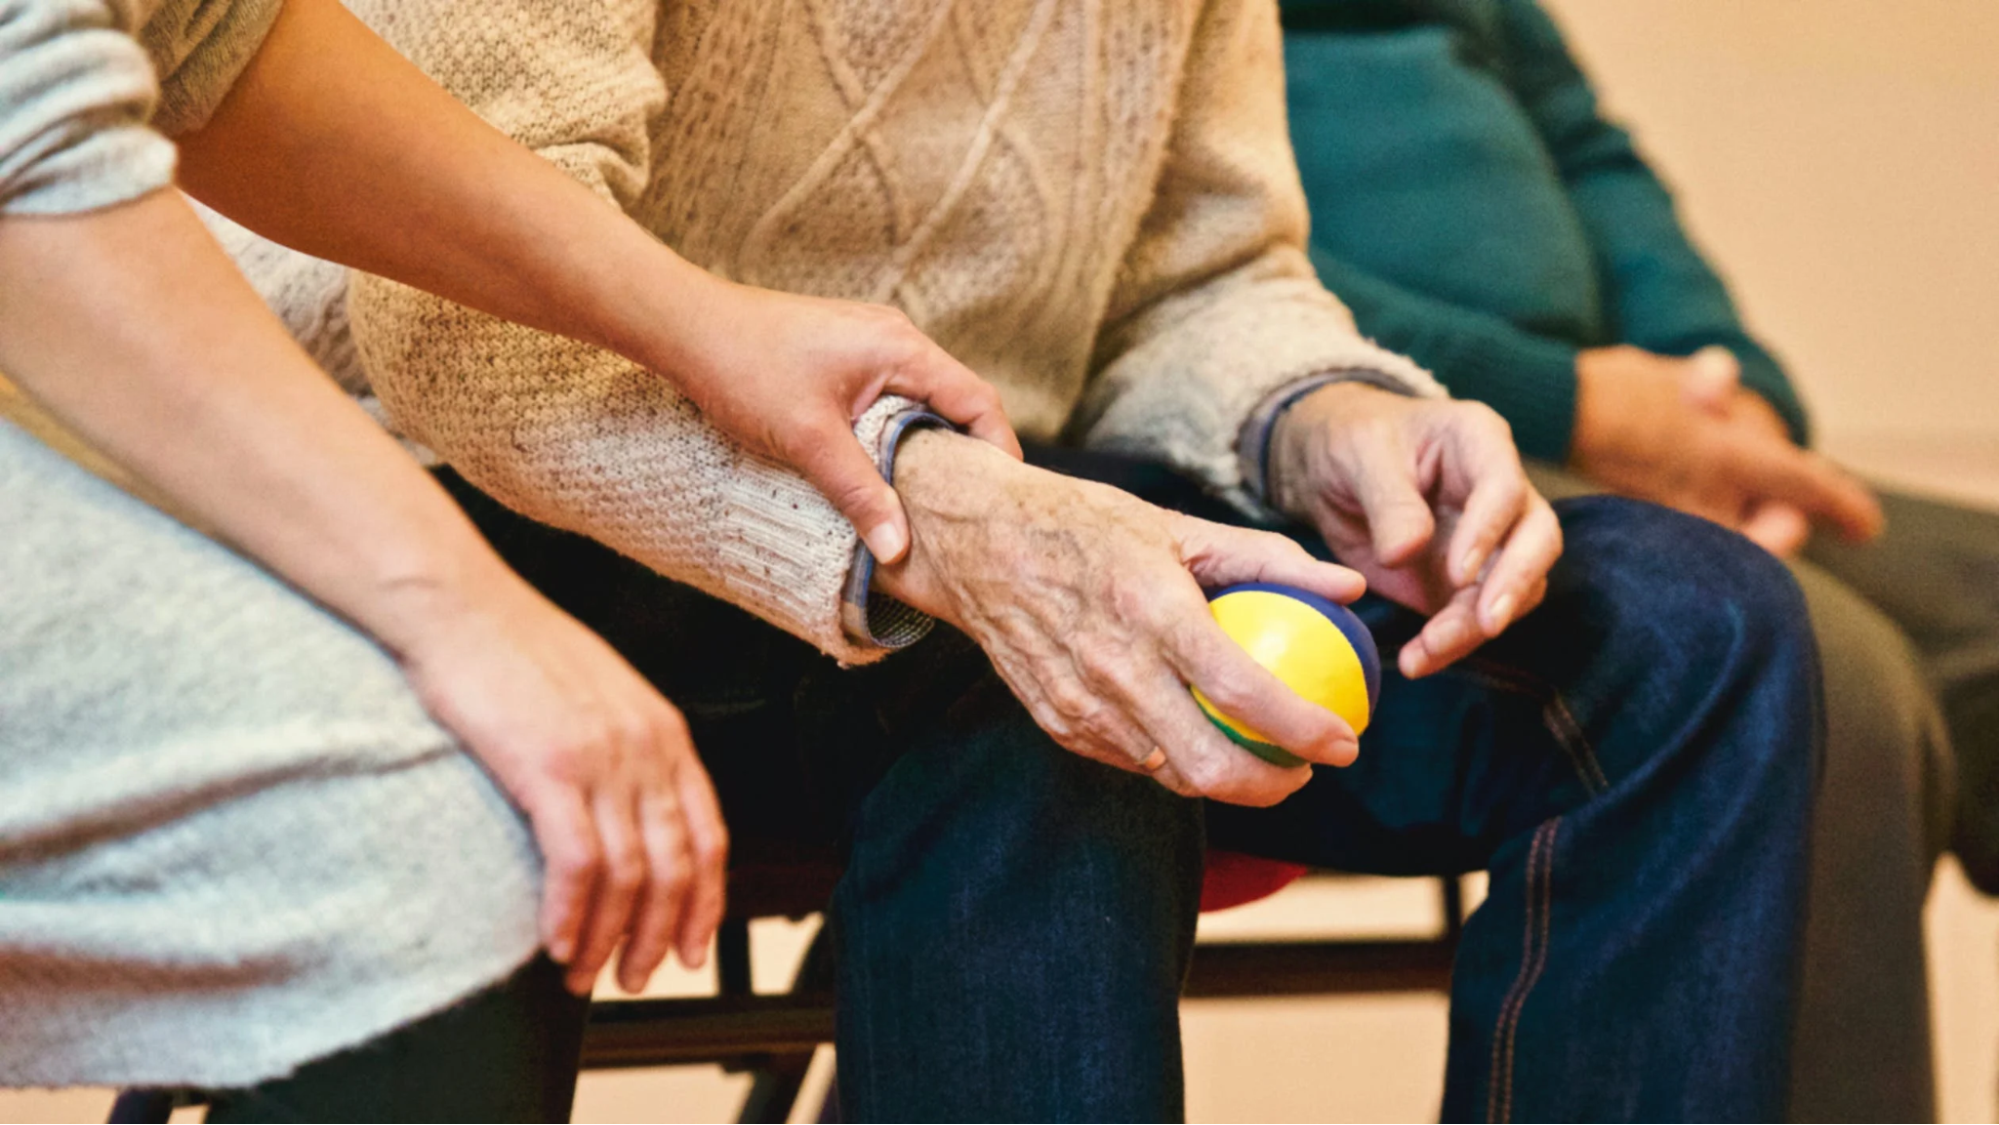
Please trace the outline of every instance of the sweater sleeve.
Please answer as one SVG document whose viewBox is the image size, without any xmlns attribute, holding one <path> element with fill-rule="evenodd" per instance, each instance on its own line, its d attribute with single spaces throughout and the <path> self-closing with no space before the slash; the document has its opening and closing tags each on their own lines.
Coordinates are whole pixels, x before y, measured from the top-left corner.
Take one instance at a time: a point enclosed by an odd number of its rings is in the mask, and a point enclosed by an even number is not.
<svg viewBox="0 0 1999 1125">
<path fill-rule="evenodd" d="M 1072 428 L 1088 445 L 1162 460 L 1192 474 L 1251 514 L 1264 514 L 1243 474 L 1238 448 L 1239 433 L 1257 406 L 1288 384 L 1323 373 L 1361 373 L 1415 393 L 1442 395 L 1441 388 L 1415 364 L 1360 337 L 1348 312 L 1317 280 L 1305 254 L 1306 207 L 1286 127 L 1280 33 L 1274 0 L 1210 0 L 1195 30 L 1156 196 L 1126 256 L 1095 356 L 1093 381 Z"/>
<path fill-rule="evenodd" d="M 1315 241 L 1308 252 L 1321 280 L 1349 306 L 1363 332 L 1427 368 L 1457 397 L 1485 402 L 1508 420 L 1521 453 L 1561 464 L 1567 459 L 1575 412 L 1577 347 L 1520 329 L 1503 317 L 1414 291 L 1340 258 Z"/>
<path fill-rule="evenodd" d="M 1775 357 L 1746 331 L 1724 283 L 1687 236 L 1667 188 L 1637 150 L 1628 132 L 1603 118 L 1593 90 L 1552 20 L 1535 0 L 1502 0 L 1509 83 L 1551 153 L 1598 257 L 1612 329 L 1620 341 L 1664 354 L 1685 355 L 1712 344 L 1726 347 L 1740 359 L 1744 384 L 1766 398 L 1785 420 L 1801 445 L 1809 436 L 1804 408 Z"/>
<path fill-rule="evenodd" d="M 132 35 L 135 14 L 131 0 L 0 0 L 0 214 L 68 214 L 117 205 L 161 188 L 171 181 L 175 158 L 172 145 L 147 125 L 160 93 L 152 65 Z"/>
<path fill-rule="evenodd" d="M 712 426 L 660 377 L 611 352 L 480 314 L 405 286 L 357 273 L 351 283 L 348 311 L 354 340 L 375 391 L 398 429 L 435 452 L 475 485 L 522 514 L 596 539 L 668 576 L 730 601 L 851 664 L 878 658 L 886 648 L 849 639 L 842 627 L 842 594 L 858 540 L 851 526 L 801 477 L 744 451 Z M 646 183 L 650 164 L 648 125 L 665 101 L 663 81 L 649 59 L 656 0 L 594 0 L 496 5 L 484 0 L 443 0 L 418 6 L 371 0 L 381 11 L 361 13 L 421 67 L 484 118 L 577 178 L 611 205 L 629 208 Z M 857 435 L 874 451 L 907 402 L 884 398 L 859 421 Z"/>
</svg>

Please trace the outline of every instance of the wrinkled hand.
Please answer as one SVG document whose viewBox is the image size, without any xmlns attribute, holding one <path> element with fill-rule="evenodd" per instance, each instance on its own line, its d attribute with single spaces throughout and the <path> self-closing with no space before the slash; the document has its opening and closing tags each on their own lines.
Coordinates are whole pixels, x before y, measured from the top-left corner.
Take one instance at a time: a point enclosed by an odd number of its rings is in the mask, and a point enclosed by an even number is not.
<svg viewBox="0 0 1999 1125">
<path fill-rule="evenodd" d="M 908 521 L 894 490 L 883 480 L 873 458 L 853 437 L 852 423 L 885 393 L 911 398 L 1017 459 L 1022 454 L 995 390 L 919 331 L 901 311 L 887 306 L 810 297 L 722 282 L 708 288 L 705 300 L 670 336 L 676 357 L 659 365 L 718 427 L 755 452 L 799 471 L 849 519 L 878 560 L 900 560 L 909 545 Z"/>
<path fill-rule="evenodd" d="M 1527 480 L 1505 421 L 1482 404 L 1406 397 L 1356 382 L 1334 384 L 1314 392 L 1287 410 L 1273 436 L 1269 471 L 1274 506 L 1317 527 L 1337 556 L 1358 569 L 1377 593 L 1430 616 L 1422 632 L 1399 653 L 1399 669 L 1411 678 L 1427 675 L 1465 656 L 1537 605 L 1546 592 L 1546 575 L 1562 551 L 1561 528 L 1551 508 Z"/>
<path fill-rule="evenodd" d="M 1883 513 L 1867 489 L 1825 458 L 1794 445 L 1780 417 L 1761 397 L 1739 385 L 1739 363 L 1723 348 L 1709 348 L 1685 358 L 1663 356 L 1622 345 L 1582 352 L 1578 360 L 1578 395 L 1571 463 L 1578 471 L 1617 492 L 1696 514 L 1738 531 L 1780 556 L 1801 548 L 1813 524 L 1824 525 L 1848 539 L 1867 539 L 1880 532 Z"/>
<path fill-rule="evenodd" d="M 395 647 L 410 679 L 430 712 L 455 733 L 529 819 L 547 867 L 539 931 L 551 957 L 567 966 L 567 984 L 577 994 L 586 994 L 622 939 L 624 946 L 617 979 L 625 990 L 637 993 L 673 948 L 689 967 L 700 965 L 722 916 L 728 839 L 715 797 L 680 714 L 602 640 L 515 580 L 473 600 L 415 591 L 410 644 Z"/>
<path fill-rule="evenodd" d="M 1227 740 L 1195 705 L 1187 686 L 1193 684 L 1220 708 L 1309 762 L 1346 766 L 1359 751 L 1354 732 L 1340 717 L 1295 695 L 1222 632 L 1209 611 L 1202 588 L 1247 581 L 1285 582 L 1345 603 L 1362 593 L 1364 582 L 1350 570 L 1316 561 L 1287 537 L 1217 525 L 1157 508 L 1118 490 L 1020 465 L 988 447 L 953 434 L 925 430 L 908 438 L 897 456 L 896 480 L 915 529 L 915 545 L 905 563 L 879 571 L 883 590 L 955 625 L 977 641 L 1041 727 L 1069 750 L 1123 769 L 1147 772 L 1176 792 L 1250 805 L 1272 805 L 1306 783 L 1309 767 L 1274 767 Z"/>
</svg>

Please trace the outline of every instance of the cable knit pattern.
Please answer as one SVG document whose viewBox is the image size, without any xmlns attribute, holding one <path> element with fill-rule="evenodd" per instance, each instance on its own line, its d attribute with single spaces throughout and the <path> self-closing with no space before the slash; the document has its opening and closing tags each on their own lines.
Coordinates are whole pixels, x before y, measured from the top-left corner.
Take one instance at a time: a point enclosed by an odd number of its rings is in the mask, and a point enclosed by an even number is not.
<svg viewBox="0 0 1999 1125">
<path fill-rule="evenodd" d="M 1267 0 L 991 0 L 688 0 L 352 0 L 351 7 L 454 94 L 708 269 L 754 285 L 897 304 L 946 348 L 999 386 L 1018 428 L 1033 439 L 1069 438 L 1173 462 L 1250 508 L 1234 445 L 1252 409 L 1287 382 L 1323 372 L 1372 370 L 1416 393 L 1440 393 L 1423 371 L 1359 338 L 1342 306 L 1317 285 L 1302 253 L 1306 212 L 1287 142 L 1276 10 Z M 607 352 L 496 320 L 378 278 L 356 276 L 349 297 L 353 335 L 374 390 L 399 428 L 523 514 L 593 536 L 671 576 L 727 598 L 851 663 L 882 655 L 839 628 L 839 592 L 856 540 L 834 510 L 789 472 L 741 453 L 658 378 Z M 864 418 L 860 436 L 871 445 L 885 409 Z"/>
</svg>

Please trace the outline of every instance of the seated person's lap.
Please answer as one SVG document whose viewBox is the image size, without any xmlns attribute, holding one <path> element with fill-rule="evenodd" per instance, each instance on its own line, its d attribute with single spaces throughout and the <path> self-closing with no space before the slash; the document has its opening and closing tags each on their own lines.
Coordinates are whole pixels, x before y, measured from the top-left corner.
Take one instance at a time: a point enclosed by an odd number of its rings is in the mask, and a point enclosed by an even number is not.
<svg viewBox="0 0 1999 1125">
<path fill-rule="evenodd" d="M 0 960 L 39 966 L 10 978 L 5 1006 L 20 1014 L 0 1048 L 0 1082 L 57 1085 L 75 1075 L 33 1069 L 67 1059 L 134 1060 L 119 1073 L 232 1087 L 381 1033 L 504 977 L 534 952 L 538 863 L 522 821 L 480 770 L 426 714 L 387 653 L 250 562 L 93 476 L 10 424 L 0 425 L 0 601 L 8 635 L 0 645 L 0 898 L 37 909 L 0 912 Z"/>
<path fill-rule="evenodd" d="M 1795 586 L 1772 559 L 1712 525 L 1628 501 L 1580 500 L 1562 512 L 1570 546 L 1541 609 L 1457 669 L 1414 684 L 1388 672 L 1379 715 L 1354 768 L 1326 771 L 1277 810 L 1207 809 L 1212 838 L 1232 848 L 1353 870 L 1398 873 L 1494 869 L 1492 899 L 1470 926 L 1455 982 L 1450 1116 L 1486 1115 L 1524 1092 L 1518 1112 L 1571 1116 L 1648 1106 L 1689 1109 L 1683 1074 L 1705 1066 L 1717 1111 L 1776 1096 L 1783 1064 L 1802 900 L 1816 716 L 1816 665 Z M 778 631 L 572 536 L 530 527 L 446 474 L 446 480 L 511 563 L 611 640 L 685 708 L 742 848 L 759 835 L 874 847 L 876 831 L 912 855 L 873 854 L 863 878 L 851 871 L 836 910 L 846 958 L 896 970 L 843 977 L 843 1007 L 896 1023 L 869 1047 L 920 1052 L 953 1035 L 914 1016 L 926 988 L 943 987 L 956 1004 L 1005 1005 L 1023 1023 L 1052 1008 L 1143 1025 L 1177 1049 L 1169 1003 L 1190 937 L 1199 826 L 1149 781 L 1066 755 L 1033 729 L 970 644 L 947 628 L 878 666 L 847 673 Z M 1078 909 L 1118 923 L 1109 944 L 1145 961 L 1122 985 L 1080 992 L 1034 954 L 1037 929 L 1065 932 L 1065 955 L 1082 960 L 1092 937 L 1057 924 Z M 1169 471 L 1059 449 L 1041 454 L 1053 469 L 1097 478 L 1205 518 L 1233 518 Z M 1007 808 L 1076 845 L 985 843 L 947 858 L 951 817 L 1002 827 Z M 1177 1066 L 1165 1089 L 1133 1081 L 1103 1107 L 1169 1112 L 1177 1106 Z M 1414 615 L 1378 601 L 1363 607 L 1387 652 L 1415 631 Z M 1112 874 L 1084 887 L 1057 876 L 1074 853 Z M 960 1089 L 980 1089 L 982 1052 L 949 1061 Z M 1511 1050 L 1538 1037 L 1593 1044 L 1590 1059 L 1550 1048 Z M 881 1008 L 861 1001 L 865 984 L 895 986 L 906 1003 Z M 917 951 L 941 965 L 927 978 L 898 975 Z M 922 1092 L 899 1088 L 863 1104 L 908 1106 Z M 1138 1054 L 1091 1076 L 1146 1073 Z M 980 903 L 1033 916 L 996 924 Z M 1041 865 L 1025 890 L 1005 865 Z M 902 912 L 886 937 L 871 911 Z M 937 873 L 955 859 L 981 869 Z M 931 888 L 910 898 L 895 880 Z M 884 810 L 893 800 L 936 808 Z M 897 765 L 902 749 L 930 755 Z M 1044 1025 L 1038 1041 L 1066 1041 Z"/>
</svg>

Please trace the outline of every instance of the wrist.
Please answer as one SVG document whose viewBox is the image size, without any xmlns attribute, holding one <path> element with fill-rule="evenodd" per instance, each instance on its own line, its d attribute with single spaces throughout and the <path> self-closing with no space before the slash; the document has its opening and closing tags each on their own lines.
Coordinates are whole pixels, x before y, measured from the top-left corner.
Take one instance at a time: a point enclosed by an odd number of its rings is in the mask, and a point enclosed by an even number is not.
<svg viewBox="0 0 1999 1125">
<path fill-rule="evenodd" d="M 1605 454 L 1631 447 L 1631 436 L 1625 432 L 1619 382 L 1632 378 L 1633 372 L 1619 370 L 1623 348 L 1596 348 L 1577 353 L 1575 411 L 1569 458 L 1570 466 L 1584 470 L 1600 461 Z"/>
<path fill-rule="evenodd" d="M 942 560 L 951 556 L 962 536 L 975 535 L 991 521 L 1006 521 L 1018 502 L 1017 492 L 1042 472 L 1024 465 L 984 442 L 941 428 L 928 428 L 906 435 L 896 457 L 892 480 L 911 525 L 911 548 L 897 565 L 876 567 L 874 587 L 917 609 L 954 624 L 960 624 Z"/>
<path fill-rule="evenodd" d="M 1323 447 L 1324 438 L 1336 421 L 1355 418 L 1371 412 L 1382 397 L 1398 399 L 1404 397 L 1363 382 L 1340 382 L 1321 387 L 1298 399 L 1277 419 L 1272 432 L 1266 472 L 1269 506 L 1296 519 L 1310 516 L 1302 483 L 1310 479 Z"/>
<path fill-rule="evenodd" d="M 628 262 L 605 270 L 605 276 L 617 278 L 615 294 L 604 303 L 591 341 L 664 376 L 682 388 L 711 357 L 717 332 L 727 337 L 745 327 L 739 291 L 743 288 L 695 266 L 662 243 L 648 237 Z"/>
<path fill-rule="evenodd" d="M 475 536 L 469 545 L 425 551 L 416 561 L 380 568 L 367 585 L 359 624 L 400 660 L 420 660 L 425 652 L 450 648 L 497 615 L 504 616 L 543 601 L 542 596 L 510 570 Z"/>
</svg>

